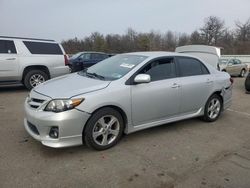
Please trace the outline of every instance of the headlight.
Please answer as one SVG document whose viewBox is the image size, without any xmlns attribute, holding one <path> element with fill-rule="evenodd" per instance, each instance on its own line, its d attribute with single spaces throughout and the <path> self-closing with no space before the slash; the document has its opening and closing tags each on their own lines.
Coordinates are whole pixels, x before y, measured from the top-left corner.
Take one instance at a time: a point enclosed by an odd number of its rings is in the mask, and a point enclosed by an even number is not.
<svg viewBox="0 0 250 188">
<path fill-rule="evenodd" d="M 80 99 L 59 99 L 51 100 L 47 105 L 44 110 L 45 111 L 57 112 L 61 112 L 73 109 L 74 108 L 80 104 L 81 104 L 81 102 L 85 99 L 81 98 L 78 98 Z"/>
</svg>

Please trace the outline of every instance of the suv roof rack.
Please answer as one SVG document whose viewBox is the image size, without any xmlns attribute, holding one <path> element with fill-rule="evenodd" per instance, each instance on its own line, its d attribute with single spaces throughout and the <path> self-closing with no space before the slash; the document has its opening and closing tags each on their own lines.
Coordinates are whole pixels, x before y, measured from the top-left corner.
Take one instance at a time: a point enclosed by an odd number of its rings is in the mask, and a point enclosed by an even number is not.
<svg viewBox="0 0 250 188">
<path fill-rule="evenodd" d="M 55 42 L 55 40 L 48 39 L 44 39 L 32 38 L 18 37 L 2 36 L 0 36 L 0 38 L 6 38 L 19 39 L 33 40 L 46 41 Z"/>
</svg>

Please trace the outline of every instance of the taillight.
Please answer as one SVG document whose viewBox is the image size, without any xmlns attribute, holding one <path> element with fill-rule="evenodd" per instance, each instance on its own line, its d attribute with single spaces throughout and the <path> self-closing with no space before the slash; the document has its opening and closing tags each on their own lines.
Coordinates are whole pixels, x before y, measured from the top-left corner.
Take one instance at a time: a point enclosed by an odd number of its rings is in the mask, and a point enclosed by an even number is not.
<svg viewBox="0 0 250 188">
<path fill-rule="evenodd" d="M 66 55 L 64 55 L 64 58 L 65 66 L 68 66 L 69 64 L 68 56 Z"/>
<path fill-rule="evenodd" d="M 230 77 L 231 86 L 233 84 L 234 82 L 234 81 L 232 77 Z"/>
</svg>

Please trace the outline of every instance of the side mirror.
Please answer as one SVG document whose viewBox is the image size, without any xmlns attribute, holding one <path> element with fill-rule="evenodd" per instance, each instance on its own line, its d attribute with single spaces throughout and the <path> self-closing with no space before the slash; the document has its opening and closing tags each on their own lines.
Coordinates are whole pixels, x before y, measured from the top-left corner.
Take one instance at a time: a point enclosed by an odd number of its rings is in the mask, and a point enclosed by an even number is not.
<svg viewBox="0 0 250 188">
<path fill-rule="evenodd" d="M 143 83 L 149 83 L 151 80 L 151 76 L 147 74 L 139 74 L 134 78 L 134 82 L 138 84 Z"/>
<path fill-rule="evenodd" d="M 232 66 L 233 64 L 232 63 L 228 63 L 228 66 Z"/>
</svg>

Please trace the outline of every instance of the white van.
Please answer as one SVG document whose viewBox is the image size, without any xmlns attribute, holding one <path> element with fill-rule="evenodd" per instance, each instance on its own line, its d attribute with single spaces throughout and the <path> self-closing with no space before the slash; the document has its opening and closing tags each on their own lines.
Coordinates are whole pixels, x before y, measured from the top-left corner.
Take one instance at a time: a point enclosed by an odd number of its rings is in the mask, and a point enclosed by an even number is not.
<svg viewBox="0 0 250 188">
<path fill-rule="evenodd" d="M 64 51 L 63 47 L 58 43 L 53 40 L 38 39 L 28 38 L 12 37 L 0 36 L 0 85 L 6 85 L 20 83 L 24 84 L 26 88 L 31 89 L 41 83 L 49 79 L 69 73 L 68 58 Z"/>
<path fill-rule="evenodd" d="M 178 47 L 176 48 L 176 52 L 181 53 L 186 53 L 195 56 L 219 70 L 219 60 L 221 56 L 221 48 L 216 47 L 212 46 L 200 45 L 186 45 L 188 46 L 184 46 Z"/>
</svg>

